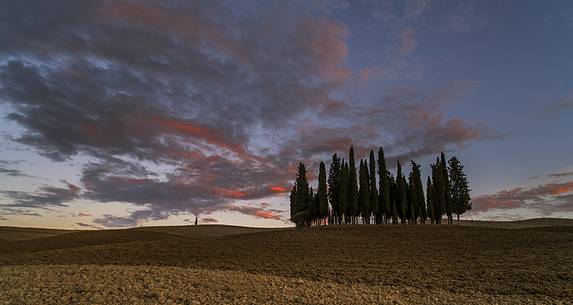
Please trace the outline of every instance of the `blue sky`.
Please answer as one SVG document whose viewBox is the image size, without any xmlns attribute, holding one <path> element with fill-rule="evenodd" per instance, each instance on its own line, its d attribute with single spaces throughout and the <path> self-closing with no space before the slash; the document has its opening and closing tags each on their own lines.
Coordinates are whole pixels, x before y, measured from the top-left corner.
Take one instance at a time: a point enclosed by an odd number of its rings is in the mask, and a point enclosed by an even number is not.
<svg viewBox="0 0 573 305">
<path fill-rule="evenodd" d="M 312 172 L 334 152 L 346 155 L 349 145 L 357 147 L 357 157 L 364 158 L 369 150 L 384 146 L 390 165 L 398 158 L 405 163 L 412 159 L 422 164 L 422 173 L 428 176 L 429 164 L 441 150 L 462 159 L 472 187 L 473 209 L 465 218 L 506 220 L 536 217 L 573 217 L 573 140 L 571 136 L 573 109 L 573 4 L 569 1 L 196 1 L 27 1 L 8 2 L 0 17 L 0 225 L 72 228 L 106 228 L 193 222 L 197 214 L 202 222 L 260 226 L 287 226 L 288 222 L 288 195 L 297 162 L 305 162 Z"/>
</svg>

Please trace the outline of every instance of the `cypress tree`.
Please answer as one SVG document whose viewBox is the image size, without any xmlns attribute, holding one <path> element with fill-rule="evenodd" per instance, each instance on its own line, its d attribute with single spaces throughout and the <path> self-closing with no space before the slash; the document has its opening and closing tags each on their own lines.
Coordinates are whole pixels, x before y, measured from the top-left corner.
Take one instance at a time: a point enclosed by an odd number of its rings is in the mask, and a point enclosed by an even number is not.
<svg viewBox="0 0 573 305">
<path fill-rule="evenodd" d="M 352 145 L 349 152 L 349 189 L 348 196 L 349 194 L 348 214 L 352 219 L 352 223 L 355 223 L 355 217 L 358 212 L 359 214 L 358 205 L 358 193 L 357 176 L 354 158 L 354 150 Z"/>
<path fill-rule="evenodd" d="M 415 180 L 417 196 L 416 197 L 418 201 L 416 205 L 417 207 L 417 214 L 422 224 L 425 224 L 427 219 L 427 211 L 426 202 L 424 194 L 424 188 L 421 176 L 420 168 L 419 164 L 417 167 L 416 174 L 416 182 Z"/>
<path fill-rule="evenodd" d="M 445 196 L 443 180 L 443 176 L 441 168 L 439 159 L 437 159 L 435 164 L 431 165 L 432 170 L 433 192 L 432 191 L 433 196 L 432 201 L 434 209 L 434 213 L 436 224 L 441 224 L 442 216 L 444 212 L 445 208 Z"/>
<path fill-rule="evenodd" d="M 419 165 L 412 161 L 412 168 L 410 185 L 414 194 L 411 199 L 415 201 L 413 205 L 415 211 L 416 219 L 419 218 L 422 224 L 426 222 L 427 216 L 426 204 L 424 196 L 423 186 L 422 182 L 421 177 L 420 165 Z"/>
<path fill-rule="evenodd" d="M 390 174 L 389 178 L 390 200 L 390 213 L 392 220 L 392 224 L 398 224 L 398 189 L 396 181 L 392 175 Z"/>
<path fill-rule="evenodd" d="M 374 215 L 376 220 L 376 224 L 381 223 L 378 218 L 379 213 L 378 192 L 376 184 L 376 163 L 373 150 L 371 150 L 369 157 L 369 170 L 370 190 L 369 201 L 370 199 L 369 208 L 369 214 Z"/>
<path fill-rule="evenodd" d="M 427 187 L 426 191 L 427 199 L 427 214 L 430 219 L 431 224 L 434 224 L 436 219 L 435 215 L 435 211 L 433 205 L 433 197 L 434 197 L 433 193 L 433 189 L 430 177 L 428 175 L 427 180 Z"/>
<path fill-rule="evenodd" d="M 295 216 L 298 211 L 298 205 L 296 200 L 297 196 L 297 192 L 296 183 L 294 184 L 289 197 L 290 199 L 290 220 L 296 224 L 295 217 Z"/>
<path fill-rule="evenodd" d="M 335 153 L 332 157 L 332 161 L 330 166 L 328 180 L 328 197 L 330 204 L 332 207 L 332 211 L 334 222 L 338 221 L 342 213 L 340 207 L 340 199 L 341 175 L 342 169 L 341 158 Z"/>
<path fill-rule="evenodd" d="M 453 224 L 453 219 L 452 215 L 453 211 L 450 189 L 449 176 L 444 154 L 442 151 L 440 158 L 440 168 L 442 172 L 442 179 L 444 195 L 444 200 L 445 212 L 448 218 L 448 224 Z"/>
<path fill-rule="evenodd" d="M 378 164 L 379 186 L 379 197 L 380 213 L 385 222 L 387 223 L 391 216 L 390 187 L 390 177 L 387 169 L 385 160 L 384 151 L 381 146 L 378 151 Z"/>
<path fill-rule="evenodd" d="M 408 218 L 411 224 L 417 224 L 418 213 L 417 204 L 419 203 L 417 197 L 418 196 L 416 180 L 417 179 L 416 174 L 417 164 L 413 161 L 411 161 L 412 168 L 408 180 L 409 181 L 407 190 L 408 190 Z"/>
<path fill-rule="evenodd" d="M 401 169 L 401 165 L 398 159 L 397 162 L 397 175 L 396 179 L 397 189 L 397 207 L 399 216 L 402 224 L 406 224 L 407 201 L 407 185 L 405 178 L 402 173 Z"/>
<path fill-rule="evenodd" d="M 348 191 L 349 187 L 348 178 L 348 165 L 343 159 L 342 163 L 342 167 L 340 183 L 339 196 L 339 205 L 340 205 L 339 209 L 340 211 L 338 216 L 339 218 L 339 224 L 343 223 L 341 222 L 347 223 L 345 215 L 349 215 L 346 213 L 348 204 Z"/>
<path fill-rule="evenodd" d="M 307 219 L 307 222 L 311 224 L 312 225 L 316 225 L 317 222 L 316 222 L 319 211 L 318 204 L 318 198 L 315 193 L 312 186 L 311 188 L 310 186 L 309 193 L 309 197 L 311 198 L 311 202 Z"/>
<path fill-rule="evenodd" d="M 470 197 L 469 192 L 470 192 L 469 185 L 467 178 L 463 170 L 463 166 L 459 160 L 454 156 L 448 162 L 450 167 L 448 168 L 451 181 L 450 189 L 452 210 L 457 216 L 457 221 L 459 226 L 459 221 L 460 215 L 467 211 L 471 210 L 472 206 Z"/>
<path fill-rule="evenodd" d="M 324 162 L 320 162 L 319 170 L 317 195 L 318 199 L 318 218 L 320 223 L 324 223 L 324 219 L 325 219 L 329 216 L 328 213 L 329 208 L 328 206 L 327 189 L 326 174 L 326 170 Z"/>
<path fill-rule="evenodd" d="M 360 214 L 362 218 L 363 223 L 367 224 L 369 219 L 369 196 L 370 192 L 369 188 L 368 169 L 367 165 L 365 161 L 361 160 L 360 162 L 359 177 L 359 200 Z"/>
<path fill-rule="evenodd" d="M 301 227 L 309 224 L 310 213 L 309 212 L 311 205 L 312 198 L 310 195 L 308 183 L 306 175 L 306 169 L 303 163 L 299 163 L 297 175 L 296 179 L 295 184 L 291 193 L 291 220 L 295 223 L 297 227 Z"/>
</svg>

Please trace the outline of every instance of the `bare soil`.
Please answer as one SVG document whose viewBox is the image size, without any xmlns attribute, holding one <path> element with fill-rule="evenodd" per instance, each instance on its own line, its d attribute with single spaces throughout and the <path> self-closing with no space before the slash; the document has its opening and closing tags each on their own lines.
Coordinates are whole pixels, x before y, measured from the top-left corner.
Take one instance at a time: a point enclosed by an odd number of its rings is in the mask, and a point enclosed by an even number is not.
<svg viewBox="0 0 573 305">
<path fill-rule="evenodd" d="M 32 240 L 16 241 L 0 241 L 0 292 L 0 304 L 61 304 L 65 298 L 69 304 L 163 303 L 184 304 L 333 304 L 396 303 L 407 304 L 464 303 L 479 304 L 502 303 L 571 304 L 573 299 L 573 227 L 564 226 L 510 230 L 467 226 L 350 226 L 232 233 L 231 229 L 213 236 L 193 235 L 193 227 L 187 227 L 185 233 L 171 234 L 165 226 L 162 231 L 134 230 L 96 231 L 73 233 Z"/>
</svg>

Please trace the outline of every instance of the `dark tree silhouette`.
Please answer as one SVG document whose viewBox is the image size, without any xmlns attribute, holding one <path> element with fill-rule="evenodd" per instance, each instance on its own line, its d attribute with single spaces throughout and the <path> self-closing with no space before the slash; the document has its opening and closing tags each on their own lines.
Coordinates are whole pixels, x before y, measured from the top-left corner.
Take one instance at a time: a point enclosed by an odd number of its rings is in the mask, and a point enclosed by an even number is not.
<svg viewBox="0 0 573 305">
<path fill-rule="evenodd" d="M 408 177 L 407 192 L 408 203 L 407 208 L 407 218 L 410 224 L 415 224 L 417 221 L 417 213 L 415 204 L 417 203 L 417 193 L 415 187 L 415 172 L 414 170 L 415 164 L 412 160 L 411 163 L 412 169 L 411 167 L 410 173 Z"/>
<path fill-rule="evenodd" d="M 426 190 L 427 200 L 427 214 L 430 219 L 430 223 L 433 224 L 435 223 L 435 212 L 433 204 L 433 197 L 434 199 L 433 189 L 430 177 L 428 177 L 427 180 L 427 186 Z"/>
<path fill-rule="evenodd" d="M 309 212 L 311 205 L 312 198 L 310 192 L 306 175 L 306 169 L 303 163 L 300 163 L 298 169 L 297 177 L 290 196 L 291 200 L 290 204 L 291 206 L 291 221 L 295 223 L 297 227 L 305 226 L 309 224 L 309 220 L 311 216 Z"/>
<path fill-rule="evenodd" d="M 297 176 L 290 195 L 291 219 L 297 227 L 340 224 L 372 223 L 379 224 L 387 223 L 398 224 L 398 218 L 402 224 L 425 224 L 429 217 L 431 224 L 441 224 L 442 216 L 447 215 L 449 224 L 453 223 L 453 214 L 457 215 L 458 223 L 461 214 L 471 209 L 471 204 L 469 184 L 461 163 L 456 157 L 452 157 L 446 165 L 444 152 L 440 154 L 435 163 L 431 165 L 431 175 L 427 178 L 425 195 L 421 175 L 420 165 L 411 160 L 411 170 L 407 178 L 402 170 L 402 165 L 398 159 L 395 178 L 386 167 L 384 151 L 381 147 L 378 151 L 378 165 L 371 149 L 367 159 L 360 159 L 358 171 L 355 166 L 353 145 L 349 151 L 349 161 L 347 162 L 334 153 L 327 178 L 325 162 L 319 162 L 318 185 L 315 191 L 308 183 L 304 163 L 299 164 Z M 378 171 L 378 180 L 375 179 Z"/>
<path fill-rule="evenodd" d="M 396 181 L 392 175 L 389 176 L 390 192 L 390 212 L 392 220 L 392 224 L 398 224 L 398 203 L 399 205 L 398 187 Z"/>
<path fill-rule="evenodd" d="M 376 179 L 376 163 L 373 150 L 371 150 L 369 156 L 369 175 L 370 187 L 369 185 L 370 190 L 369 201 L 370 199 L 369 208 L 369 214 L 374 215 L 375 219 L 375 223 L 377 224 L 381 223 L 378 218 L 379 212 L 378 193 Z"/>
<path fill-rule="evenodd" d="M 369 198 L 370 193 L 369 184 L 370 186 L 368 175 L 368 169 L 367 165 L 365 161 L 361 160 L 360 162 L 359 177 L 359 199 L 360 215 L 362 219 L 362 223 L 368 224 L 370 208 L 369 210 L 369 203 L 370 199 Z"/>
<path fill-rule="evenodd" d="M 415 182 L 415 170 L 414 172 L 415 162 L 411 161 L 412 168 L 409 175 L 408 179 L 407 192 L 408 203 L 407 210 L 407 217 L 410 224 L 416 224 L 418 215 L 417 213 L 417 209 L 416 205 L 418 201 L 417 198 L 417 194 Z"/>
<path fill-rule="evenodd" d="M 421 223 L 424 224 L 427 218 L 427 213 L 422 181 L 421 178 L 420 165 L 411 160 L 412 170 L 410 176 L 410 190 L 412 194 L 411 197 L 414 203 L 410 205 L 412 205 L 416 216 L 414 220 L 415 222 L 419 218 Z"/>
<path fill-rule="evenodd" d="M 326 174 L 326 170 L 324 162 L 320 162 L 319 170 L 318 183 L 317 195 L 318 203 L 318 215 L 319 224 L 324 224 L 325 219 L 329 216 L 328 213 L 328 206 L 327 189 Z"/>
<path fill-rule="evenodd" d="M 316 225 L 317 223 L 317 219 L 319 215 L 319 208 L 318 197 L 316 193 L 313 188 L 314 187 L 310 187 L 309 193 L 310 203 L 310 207 L 307 216 L 307 222 L 311 225 Z"/>
<path fill-rule="evenodd" d="M 340 223 L 340 217 L 343 212 L 341 212 L 340 195 L 341 190 L 342 170 L 341 158 L 336 154 L 333 154 L 331 163 L 329 171 L 328 181 L 328 197 L 330 204 L 332 208 L 332 212 L 333 218 L 335 223 Z"/>
<path fill-rule="evenodd" d="M 442 152 L 440 156 L 440 167 L 442 174 L 442 178 L 444 193 L 444 200 L 445 212 L 448 218 L 448 224 L 453 224 L 453 220 L 452 213 L 453 215 L 453 210 L 450 192 L 450 187 L 448 171 L 444 153 Z"/>
<path fill-rule="evenodd" d="M 398 214 L 400 218 L 402 224 L 405 224 L 407 220 L 407 204 L 408 206 L 407 197 L 407 183 L 405 178 L 403 174 L 402 175 L 401 165 L 399 160 L 397 160 L 397 175 L 396 179 L 397 189 L 397 204 Z"/>
<path fill-rule="evenodd" d="M 348 163 L 342 160 L 342 167 L 340 183 L 339 198 L 340 206 L 339 223 L 348 223 L 348 218 L 347 220 L 348 212 L 347 214 L 348 204 L 349 177 L 348 171 L 349 171 L 348 167 Z"/>
<path fill-rule="evenodd" d="M 389 173 L 387 169 L 385 160 L 384 151 L 381 146 L 378 151 L 378 164 L 379 186 L 379 204 L 380 208 L 379 210 L 384 223 L 388 223 L 389 220 L 392 214 L 391 211 L 391 207 Z"/>
<path fill-rule="evenodd" d="M 459 160 L 454 156 L 448 162 L 449 166 L 448 169 L 450 177 L 450 189 L 452 210 L 457 216 L 457 221 L 459 225 L 460 215 L 467 211 L 471 210 L 472 206 L 469 191 L 470 193 L 469 184 L 467 178 L 463 170 L 463 166 Z"/>
<path fill-rule="evenodd" d="M 443 176 L 440 164 L 439 157 L 435 164 L 431 164 L 432 172 L 433 190 L 432 192 L 433 196 L 432 201 L 434 209 L 434 213 L 435 219 L 436 224 L 441 224 L 442 216 L 444 212 L 445 208 L 445 193 L 444 189 Z"/>
<path fill-rule="evenodd" d="M 359 213 L 358 204 L 358 189 L 355 163 L 354 158 L 354 150 L 352 145 L 349 152 L 349 186 L 348 197 L 349 195 L 348 202 L 349 200 L 348 209 L 348 214 L 351 218 L 351 223 L 355 223 L 357 213 Z"/>
</svg>

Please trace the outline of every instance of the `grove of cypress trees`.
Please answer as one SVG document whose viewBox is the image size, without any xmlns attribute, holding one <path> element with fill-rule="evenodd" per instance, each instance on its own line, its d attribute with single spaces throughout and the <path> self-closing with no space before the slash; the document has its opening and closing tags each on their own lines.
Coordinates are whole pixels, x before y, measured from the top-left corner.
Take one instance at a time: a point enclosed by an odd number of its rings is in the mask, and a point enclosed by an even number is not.
<svg viewBox="0 0 573 305">
<path fill-rule="evenodd" d="M 333 218 L 336 223 L 339 219 L 342 213 L 340 207 L 340 195 L 341 175 L 342 169 L 341 158 L 335 153 L 332 157 L 332 161 L 330 166 L 328 180 L 328 197 L 330 204 L 332 206 Z"/>
<path fill-rule="evenodd" d="M 435 223 L 435 212 L 433 204 L 433 197 L 434 199 L 433 189 L 430 177 L 428 177 L 427 180 L 427 186 L 426 190 L 427 200 L 427 214 L 430 219 L 430 223 L 433 224 Z"/>
<path fill-rule="evenodd" d="M 358 185 L 357 176 L 354 158 L 354 150 L 352 145 L 349 152 L 349 179 L 348 204 L 348 208 L 347 212 L 350 217 L 352 217 L 352 223 L 355 224 L 356 214 L 359 213 L 358 206 Z"/>
<path fill-rule="evenodd" d="M 379 186 L 379 204 L 380 208 L 379 210 L 381 215 L 384 220 L 383 221 L 387 223 L 391 216 L 390 186 L 389 178 L 390 179 L 385 160 L 384 151 L 381 146 L 378 151 L 378 164 Z"/>
<path fill-rule="evenodd" d="M 361 219 L 364 224 L 377 223 L 390 223 L 397 224 L 399 219 L 401 223 L 417 224 L 419 219 L 423 225 L 429 217 L 431 224 L 441 224 L 443 214 L 447 215 L 449 224 L 453 224 L 453 214 L 457 214 L 458 224 L 461 215 L 472 208 L 468 180 L 460 160 L 454 156 L 446 163 L 443 151 L 436 159 L 436 163 L 431 164 L 431 174 L 427 179 L 425 196 L 421 175 L 420 165 L 411 160 L 412 169 L 407 178 L 403 172 L 401 164 L 398 159 L 396 177 L 387 170 L 383 148 L 379 147 L 378 153 L 378 165 L 371 149 L 368 159 L 361 159 L 358 171 L 355 165 L 354 147 L 350 146 L 349 161 L 345 161 L 336 154 L 333 154 L 328 176 L 324 162 L 319 163 L 318 184 L 316 190 L 309 186 L 304 163 L 299 163 L 296 179 L 290 194 L 290 219 L 297 227 L 317 225 L 325 225 L 357 223 L 357 219 Z M 378 181 L 375 179 L 378 170 Z"/>
<path fill-rule="evenodd" d="M 376 184 L 376 163 L 373 150 L 371 150 L 369 157 L 369 172 L 370 190 L 369 201 L 370 199 L 369 208 L 369 214 L 375 216 L 376 224 L 382 223 L 378 219 L 377 215 L 379 215 L 378 192 Z"/>
<path fill-rule="evenodd" d="M 463 170 L 463 166 L 459 160 L 454 156 L 448 161 L 449 165 L 449 169 L 448 167 L 451 182 L 450 189 L 452 210 L 457 216 L 457 221 L 459 225 L 460 214 L 462 214 L 467 211 L 471 210 L 472 206 L 471 204 L 469 192 L 470 192 L 469 185 L 467 178 Z"/>
<path fill-rule="evenodd" d="M 326 174 L 326 170 L 324 162 L 320 162 L 319 170 L 317 195 L 318 199 L 318 215 L 319 223 L 324 224 L 324 220 L 329 216 L 328 213 L 329 209 L 328 204 L 327 189 Z"/>
</svg>

